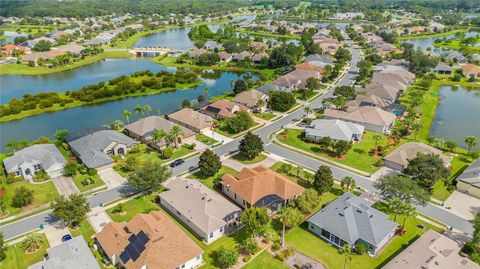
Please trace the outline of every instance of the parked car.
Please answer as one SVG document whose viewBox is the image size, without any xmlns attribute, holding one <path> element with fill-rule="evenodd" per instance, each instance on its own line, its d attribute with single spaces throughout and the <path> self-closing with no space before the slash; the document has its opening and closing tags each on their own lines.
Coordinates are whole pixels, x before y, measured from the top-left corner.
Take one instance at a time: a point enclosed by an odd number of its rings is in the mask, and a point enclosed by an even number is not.
<svg viewBox="0 0 480 269">
<path fill-rule="evenodd" d="M 170 163 L 170 167 L 172 167 L 172 168 L 180 165 L 184 163 L 185 161 L 182 159 L 178 159 Z"/>
<path fill-rule="evenodd" d="M 69 234 L 65 234 L 67 235 L 62 236 L 61 240 L 63 241 L 61 242 L 65 242 L 68 241 L 72 239 L 72 236 Z"/>
</svg>

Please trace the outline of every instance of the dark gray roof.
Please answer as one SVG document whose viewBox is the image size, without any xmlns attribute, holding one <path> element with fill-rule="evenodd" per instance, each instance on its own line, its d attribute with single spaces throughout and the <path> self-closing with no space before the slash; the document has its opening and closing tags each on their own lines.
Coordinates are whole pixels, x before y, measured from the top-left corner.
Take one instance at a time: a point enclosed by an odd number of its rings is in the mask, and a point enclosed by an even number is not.
<svg viewBox="0 0 480 269">
<path fill-rule="evenodd" d="M 27 269 L 100 269 L 97 261 L 92 253 L 89 248 L 82 235 L 74 238 L 59 245 L 52 247 L 47 250 L 48 256 L 46 260 L 42 261 L 31 266 Z"/>
<path fill-rule="evenodd" d="M 120 144 L 125 144 L 128 148 L 132 146 L 136 143 L 133 139 L 123 134 L 113 130 L 99 130 L 101 131 L 91 132 L 85 131 L 86 135 L 80 137 L 73 140 L 67 140 L 71 148 L 88 168 L 97 168 L 112 163 L 113 159 L 107 154 L 102 151 L 113 142 L 116 142 Z"/>
<path fill-rule="evenodd" d="M 4 159 L 3 161 L 5 168 L 7 172 L 12 172 L 18 170 L 18 167 L 27 162 L 33 163 L 40 162 L 44 170 L 47 170 L 51 167 L 56 164 L 61 164 L 62 166 L 67 162 L 63 156 L 54 144 L 36 144 L 18 151 L 13 154 L 13 156 Z"/>
<path fill-rule="evenodd" d="M 346 193 L 308 219 L 308 222 L 312 223 L 321 228 L 337 236 L 350 244 L 354 244 L 359 238 L 371 244 L 376 246 L 389 234 L 397 228 L 398 224 L 388 219 L 388 215 L 371 207 L 371 203 L 350 193 Z"/>
<path fill-rule="evenodd" d="M 268 95 L 270 91 L 275 90 L 280 91 L 284 91 L 291 92 L 290 88 L 278 86 L 271 83 L 267 83 L 257 88 L 256 90 L 261 92 L 267 95 Z"/>
<path fill-rule="evenodd" d="M 474 162 L 466 169 L 464 171 L 456 180 L 461 181 L 477 188 L 480 188 L 480 158 Z"/>
<path fill-rule="evenodd" d="M 446 63 L 440 62 L 439 62 L 435 68 L 432 70 L 437 71 L 453 71 L 453 67 L 445 64 Z"/>
<path fill-rule="evenodd" d="M 315 54 L 310 54 L 312 55 L 308 55 L 305 59 L 305 62 L 321 62 L 325 64 L 328 64 L 333 65 L 334 61 L 334 60 L 326 56 Z"/>
</svg>

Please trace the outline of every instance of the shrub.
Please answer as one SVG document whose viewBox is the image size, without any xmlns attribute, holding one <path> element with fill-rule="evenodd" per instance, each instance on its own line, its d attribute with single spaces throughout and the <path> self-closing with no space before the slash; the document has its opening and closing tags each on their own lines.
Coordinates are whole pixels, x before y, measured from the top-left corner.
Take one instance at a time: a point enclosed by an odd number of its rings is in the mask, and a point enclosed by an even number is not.
<svg viewBox="0 0 480 269">
<path fill-rule="evenodd" d="M 271 250 L 275 252 L 276 251 L 280 250 L 281 248 L 281 244 L 277 242 L 273 244 L 271 248 Z"/>
<path fill-rule="evenodd" d="M 16 177 L 14 173 L 8 173 L 7 178 L 6 176 L 6 180 L 7 184 L 11 184 L 16 182 L 24 180 L 23 179 L 23 178 L 19 176 L 20 177 Z"/>
<path fill-rule="evenodd" d="M 364 243 L 360 243 L 355 246 L 355 253 L 359 255 L 362 255 L 366 253 L 366 247 Z"/>
<path fill-rule="evenodd" d="M 282 253 L 283 254 L 285 258 L 287 258 L 293 254 L 294 252 L 294 250 L 290 248 L 285 249 Z"/>
<path fill-rule="evenodd" d="M 231 267 L 237 263 L 238 257 L 238 253 L 236 250 L 232 249 L 227 249 L 223 247 L 221 247 L 217 250 L 213 252 L 214 260 L 217 266 L 221 268 L 227 268 Z"/>
<path fill-rule="evenodd" d="M 31 190 L 23 186 L 22 186 L 18 188 L 17 188 L 12 199 L 12 206 L 17 208 L 25 206 L 31 204 L 33 201 L 33 190 Z"/>
<path fill-rule="evenodd" d="M 243 258 L 243 260 L 245 263 L 249 261 L 250 260 L 252 256 L 250 255 L 245 255 Z"/>
<path fill-rule="evenodd" d="M 374 166 L 379 167 L 385 166 L 384 165 L 384 163 L 383 159 L 380 159 L 376 162 L 375 162 Z"/>
<path fill-rule="evenodd" d="M 258 250 L 258 246 L 256 242 L 252 238 L 248 238 L 241 242 L 240 246 L 239 246 L 242 252 L 242 253 L 249 254 L 253 254 Z"/>
<path fill-rule="evenodd" d="M 162 151 L 162 158 L 165 159 L 170 159 L 172 157 L 173 153 L 173 149 L 170 147 L 165 147 Z"/>
<path fill-rule="evenodd" d="M 93 168 L 90 169 L 89 168 L 87 172 L 89 176 L 96 176 L 97 174 L 97 170 Z"/>
<path fill-rule="evenodd" d="M 50 178 L 49 177 L 44 171 L 39 171 L 35 173 L 35 178 L 34 180 L 38 182 L 44 181 Z"/>
<path fill-rule="evenodd" d="M 66 176 L 72 176 L 76 174 L 77 170 L 77 164 L 71 161 L 68 161 L 64 166 L 63 170 L 63 174 Z"/>
<path fill-rule="evenodd" d="M 92 178 L 88 177 L 84 179 L 81 183 L 83 186 L 87 186 L 95 183 L 95 180 Z"/>
<path fill-rule="evenodd" d="M 283 253 L 278 253 L 275 255 L 275 259 L 276 258 L 281 261 L 283 262 L 285 259 L 285 257 Z"/>
</svg>

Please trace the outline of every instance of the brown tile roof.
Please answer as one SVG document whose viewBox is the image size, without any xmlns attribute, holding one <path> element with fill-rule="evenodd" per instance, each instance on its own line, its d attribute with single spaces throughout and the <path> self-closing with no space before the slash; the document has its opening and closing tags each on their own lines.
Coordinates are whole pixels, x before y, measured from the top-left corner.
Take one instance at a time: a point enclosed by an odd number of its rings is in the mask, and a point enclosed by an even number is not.
<svg viewBox="0 0 480 269">
<path fill-rule="evenodd" d="M 101 247 L 110 258 L 116 255 L 119 257 L 130 243 L 129 238 L 134 234 L 136 235 L 143 231 L 149 239 L 140 255 L 136 260 L 130 259 L 124 264 L 127 269 L 139 269 L 146 265 L 146 268 L 159 268 L 172 269 L 182 265 L 186 262 L 203 253 L 203 250 L 180 228 L 167 216 L 163 213 L 159 211 L 153 211 L 148 214 L 137 214 L 130 221 L 121 223 L 113 222 L 106 225 L 101 232 L 97 233 L 96 237 Z"/>
<path fill-rule="evenodd" d="M 183 108 L 185 109 L 180 110 L 169 115 L 168 114 L 168 119 L 183 123 L 187 125 L 201 130 L 210 127 L 213 123 L 213 119 L 209 116 L 198 112 L 188 108 Z"/>
<path fill-rule="evenodd" d="M 431 146 L 422 143 L 416 142 L 408 142 L 399 147 L 384 157 L 384 159 L 394 163 L 399 164 L 405 167 L 408 165 L 409 160 L 416 158 L 419 153 L 427 154 L 431 154 L 438 155 L 443 162 L 446 167 L 450 163 L 450 158 L 443 154 L 442 151 Z"/>
<path fill-rule="evenodd" d="M 265 99 L 265 94 L 259 91 L 255 90 L 251 90 L 247 91 L 244 91 L 236 95 L 233 99 L 234 102 L 240 103 L 245 105 L 249 107 L 253 107 L 257 106 L 259 100 L 264 99 Z"/>
<path fill-rule="evenodd" d="M 462 70 L 463 73 L 469 75 L 476 75 L 480 74 L 480 67 L 474 64 L 465 64 L 461 66 Z"/>
<path fill-rule="evenodd" d="M 393 114 L 383 110 L 377 107 L 367 106 L 361 106 L 363 107 L 354 108 L 354 110 L 347 112 L 339 110 L 327 109 L 325 110 L 324 115 L 325 117 L 330 118 L 340 119 L 360 123 L 365 123 L 374 125 L 379 126 L 389 126 L 393 123 L 396 118 L 397 117 Z"/>
<path fill-rule="evenodd" d="M 221 116 L 226 117 L 232 117 L 236 115 L 234 114 L 240 111 L 248 111 L 248 108 L 247 108 L 243 106 L 227 100 L 219 100 L 204 107 L 202 110 L 206 110 L 214 113 Z"/>
<path fill-rule="evenodd" d="M 226 173 L 222 178 L 221 184 L 230 187 L 228 188 L 244 200 L 253 205 L 265 196 L 274 194 L 286 200 L 300 194 L 304 191 L 304 188 L 290 181 L 274 171 L 262 165 L 252 168 L 243 168 L 235 177 Z"/>
<path fill-rule="evenodd" d="M 298 69 L 302 69 L 314 71 L 321 72 L 319 73 L 323 74 L 325 70 L 323 67 L 316 66 L 311 64 L 307 62 L 306 62 L 299 64 L 295 65 L 295 68 Z"/>
<path fill-rule="evenodd" d="M 221 51 L 217 53 L 219 55 L 220 59 L 225 60 L 226 60 L 232 57 L 232 55 L 224 51 Z"/>
</svg>

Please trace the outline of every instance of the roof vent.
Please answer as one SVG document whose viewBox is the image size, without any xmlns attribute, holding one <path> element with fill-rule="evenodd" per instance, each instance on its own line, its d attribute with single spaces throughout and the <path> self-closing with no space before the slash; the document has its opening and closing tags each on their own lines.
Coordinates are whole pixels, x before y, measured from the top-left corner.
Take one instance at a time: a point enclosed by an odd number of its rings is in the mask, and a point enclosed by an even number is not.
<svg viewBox="0 0 480 269">
<path fill-rule="evenodd" d="M 205 197 L 202 197 L 202 200 L 205 200 Z"/>
<path fill-rule="evenodd" d="M 345 215 L 342 213 L 338 213 L 339 215 L 343 217 Z"/>
<path fill-rule="evenodd" d="M 356 212 L 361 214 L 362 212 L 362 211 L 357 209 Z"/>
</svg>

